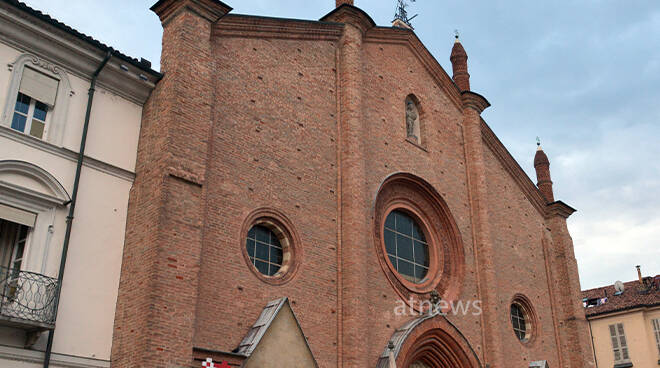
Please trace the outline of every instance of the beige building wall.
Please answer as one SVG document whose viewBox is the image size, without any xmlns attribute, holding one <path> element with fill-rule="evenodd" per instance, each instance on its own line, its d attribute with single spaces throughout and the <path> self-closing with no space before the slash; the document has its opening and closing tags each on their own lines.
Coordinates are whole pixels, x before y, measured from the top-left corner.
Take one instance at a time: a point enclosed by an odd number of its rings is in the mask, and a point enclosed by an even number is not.
<svg viewBox="0 0 660 368">
<path fill-rule="evenodd" d="M 152 75 L 140 80 L 138 73 L 148 74 L 132 65 L 127 72 L 121 65 L 128 63 L 114 56 L 100 75 L 93 103 L 85 155 L 62 289 L 53 348 L 52 367 L 108 367 L 123 248 L 129 192 L 132 186 L 143 103 L 158 79 Z M 59 53 L 56 45 L 51 49 L 31 49 L 28 44 L 24 47 L 6 31 L 17 27 L 10 18 L 13 8 L 3 4 L 0 8 L 0 78 L 0 110 L 5 112 L 0 122 L 0 204 L 19 207 L 26 201 L 14 197 L 10 188 L 22 188 L 33 196 L 43 196 L 62 201 L 37 209 L 27 209 L 37 213 L 36 225 L 30 230 L 21 269 L 56 278 L 58 273 L 69 207 L 64 202 L 72 195 L 77 156 L 82 134 L 92 70 L 99 65 L 104 53 L 90 46 L 88 50 L 71 36 L 60 33 L 51 36 L 77 45 Z M 15 82 L 16 67 L 3 67 L 24 59 L 27 54 L 36 56 L 39 62 L 57 69 L 67 79 L 68 91 L 62 96 L 59 90 L 55 108 L 63 119 L 61 140 L 38 139 L 10 128 L 11 116 L 6 113 L 16 102 Z M 42 367 L 48 332 L 42 333 L 30 348 L 25 348 L 27 334 L 24 328 L 9 327 L 0 320 L 0 367 Z M 59 192 L 29 173 L 39 167 L 52 181 L 61 185 L 63 192 Z M 34 22 L 35 32 L 52 33 L 50 28 L 40 29 L 40 22 L 28 18 L 17 22 Z M 90 69 L 82 70 L 71 67 L 91 58 Z M 85 53 L 78 58 L 70 56 L 75 52 Z M 33 66 L 29 60 L 26 65 Z"/>
<path fill-rule="evenodd" d="M 610 314 L 602 316 L 590 317 L 590 322 L 594 344 L 594 348 L 598 366 L 602 368 L 611 367 L 620 362 L 615 362 L 612 343 L 610 335 L 609 326 L 614 324 L 621 323 L 624 325 L 625 334 L 629 351 L 630 361 L 634 367 L 657 367 L 660 363 L 660 356 L 653 331 L 652 319 L 660 318 L 660 307 L 652 309 L 638 309 L 617 313 Z"/>
</svg>

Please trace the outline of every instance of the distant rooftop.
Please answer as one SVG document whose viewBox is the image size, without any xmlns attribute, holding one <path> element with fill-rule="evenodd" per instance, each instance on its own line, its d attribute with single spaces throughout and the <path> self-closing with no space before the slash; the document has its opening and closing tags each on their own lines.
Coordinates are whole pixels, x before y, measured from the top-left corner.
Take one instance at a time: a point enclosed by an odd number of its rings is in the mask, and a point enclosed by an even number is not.
<svg viewBox="0 0 660 368">
<path fill-rule="evenodd" d="M 161 74 L 151 68 L 151 63 L 143 58 L 139 60 L 124 54 L 117 50 L 97 40 L 92 37 L 80 32 L 65 24 L 38 10 L 32 8 L 20 1 L 16 0 L 0 0 L 1 1 L 33 16 L 79 39 L 104 52 L 111 51 L 118 58 L 144 71 L 157 77 L 161 77 Z"/>
<path fill-rule="evenodd" d="M 588 317 L 629 310 L 637 308 L 660 306 L 660 275 L 644 278 L 644 285 L 637 280 L 624 283 L 624 292 L 618 293 L 613 285 L 582 291 L 583 303 L 585 307 L 585 312 Z"/>
</svg>

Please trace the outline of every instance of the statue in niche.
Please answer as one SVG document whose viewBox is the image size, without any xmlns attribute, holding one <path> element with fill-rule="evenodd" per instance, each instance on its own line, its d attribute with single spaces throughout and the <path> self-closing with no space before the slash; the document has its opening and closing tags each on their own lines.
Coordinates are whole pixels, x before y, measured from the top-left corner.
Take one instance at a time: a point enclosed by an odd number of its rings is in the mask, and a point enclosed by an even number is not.
<svg viewBox="0 0 660 368">
<path fill-rule="evenodd" d="M 415 103 L 409 98 L 408 98 L 406 102 L 406 123 L 407 137 L 412 138 L 416 141 L 418 141 L 419 123 L 419 115 L 417 107 Z"/>
</svg>

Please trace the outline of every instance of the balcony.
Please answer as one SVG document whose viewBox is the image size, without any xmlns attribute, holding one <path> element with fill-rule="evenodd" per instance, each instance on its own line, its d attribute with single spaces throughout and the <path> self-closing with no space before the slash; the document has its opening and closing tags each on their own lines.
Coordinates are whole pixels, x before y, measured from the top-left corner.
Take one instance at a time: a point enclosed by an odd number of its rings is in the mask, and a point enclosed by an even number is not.
<svg viewBox="0 0 660 368">
<path fill-rule="evenodd" d="M 57 279 L 49 277 L 36 273 L 7 268 L 0 266 L 0 325 L 19 328 L 29 331 L 40 331 L 53 329 L 55 325 L 55 299 L 59 284 Z"/>
</svg>

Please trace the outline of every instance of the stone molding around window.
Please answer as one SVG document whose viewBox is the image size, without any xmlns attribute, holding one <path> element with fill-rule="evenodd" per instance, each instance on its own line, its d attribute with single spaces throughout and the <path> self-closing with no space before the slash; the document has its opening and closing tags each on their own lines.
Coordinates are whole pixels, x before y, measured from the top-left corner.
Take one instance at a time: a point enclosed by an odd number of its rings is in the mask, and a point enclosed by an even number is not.
<svg viewBox="0 0 660 368">
<path fill-rule="evenodd" d="M 54 223 L 56 211 L 65 207 L 70 202 L 70 197 L 62 185 L 54 176 L 38 166 L 24 161 L 8 160 L 0 162 L 0 203 L 37 214 L 36 221 L 24 251 L 24 262 L 22 269 L 28 271 L 46 274 L 46 266 L 49 255 L 50 241 L 55 231 Z M 23 177 L 37 184 L 32 188 L 20 186 L 5 179 L 17 176 Z"/>
<path fill-rule="evenodd" d="M 526 335 L 524 339 L 519 339 L 514 330 L 512 325 L 510 308 L 507 310 L 510 327 L 509 329 L 512 336 L 524 346 L 529 347 L 533 347 L 539 332 L 540 325 L 538 317 L 529 298 L 520 293 L 515 295 L 510 302 L 510 306 L 517 305 L 523 312 L 526 324 Z"/>
<path fill-rule="evenodd" d="M 262 281 L 272 285 L 281 285 L 290 281 L 296 274 L 302 261 L 303 251 L 300 238 L 295 229 L 292 222 L 280 211 L 272 208 L 260 208 L 251 212 L 244 221 L 238 237 L 239 241 L 239 245 L 247 266 L 254 275 Z M 282 264 L 278 272 L 273 276 L 268 276 L 261 273 L 252 263 L 247 252 L 246 246 L 246 242 L 249 230 L 256 225 L 260 225 L 268 228 L 277 235 L 283 250 L 283 257 Z"/>
<path fill-rule="evenodd" d="M 48 135 L 42 139 L 48 142 L 58 146 L 62 145 L 64 131 L 67 119 L 69 104 L 69 99 L 73 94 L 68 77 L 62 68 L 32 54 L 23 54 L 14 61 L 8 64 L 8 69 L 12 72 L 4 110 L 0 123 L 3 126 L 10 127 L 16 101 L 24 71 L 27 66 L 59 81 L 54 107 L 53 105 L 49 122 Z"/>
<path fill-rule="evenodd" d="M 431 185 L 419 177 L 405 173 L 398 173 L 390 176 L 383 182 L 376 198 L 373 228 L 376 252 L 382 269 L 386 277 L 402 300 L 413 303 L 411 307 L 418 309 L 421 302 L 428 299 L 431 292 L 435 289 L 444 301 L 455 301 L 459 297 L 465 272 L 465 263 L 464 248 L 458 227 L 446 203 Z M 429 245 L 429 268 L 426 278 L 419 283 L 409 281 L 399 274 L 388 259 L 384 238 L 384 223 L 387 216 L 392 210 L 400 210 L 413 217 L 419 224 Z"/>
</svg>

